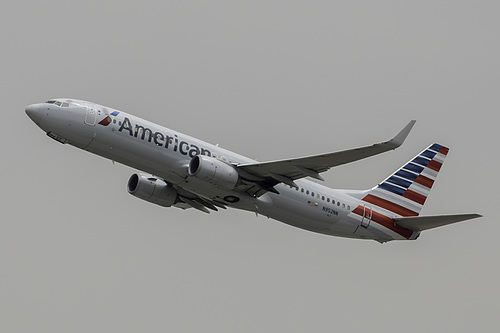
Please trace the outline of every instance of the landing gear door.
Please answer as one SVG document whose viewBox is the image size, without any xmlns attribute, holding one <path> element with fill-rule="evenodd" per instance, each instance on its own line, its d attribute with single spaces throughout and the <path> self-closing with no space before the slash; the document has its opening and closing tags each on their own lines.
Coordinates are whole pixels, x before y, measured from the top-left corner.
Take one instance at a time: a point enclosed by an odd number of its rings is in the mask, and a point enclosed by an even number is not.
<svg viewBox="0 0 500 333">
<path fill-rule="evenodd" d="M 364 206 L 364 212 L 363 217 L 361 222 L 361 226 L 365 228 L 368 228 L 372 218 L 372 210 L 370 207 L 366 206 Z"/>
<path fill-rule="evenodd" d="M 97 118 L 97 112 L 96 107 L 95 105 L 91 103 L 87 103 L 86 108 L 85 124 L 89 125 L 90 126 L 95 126 Z"/>
</svg>

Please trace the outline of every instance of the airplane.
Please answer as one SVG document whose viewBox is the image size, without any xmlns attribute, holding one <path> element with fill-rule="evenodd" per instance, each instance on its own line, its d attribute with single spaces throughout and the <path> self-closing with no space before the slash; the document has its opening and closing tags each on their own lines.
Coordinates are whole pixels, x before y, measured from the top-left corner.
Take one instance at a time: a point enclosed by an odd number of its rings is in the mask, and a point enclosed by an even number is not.
<svg viewBox="0 0 500 333">
<path fill-rule="evenodd" d="M 396 240 L 415 240 L 425 230 L 480 217 L 480 214 L 467 214 L 420 216 L 421 211 L 449 150 L 443 145 L 433 143 L 373 188 L 366 190 L 341 190 L 328 188 L 312 180 L 324 180 L 320 174 L 334 167 L 393 150 L 402 145 L 415 123 L 411 121 L 391 140 L 357 148 L 297 158 L 260 162 L 113 108 L 81 100 L 65 98 L 58 98 L 27 106 L 25 111 L 29 118 L 51 138 L 63 144 L 68 144 L 142 171 L 131 175 L 126 188 L 131 195 L 162 207 L 192 208 L 207 213 L 228 207 L 254 212 L 299 228 L 322 234 L 350 238 L 375 240 L 380 243 Z"/>
</svg>

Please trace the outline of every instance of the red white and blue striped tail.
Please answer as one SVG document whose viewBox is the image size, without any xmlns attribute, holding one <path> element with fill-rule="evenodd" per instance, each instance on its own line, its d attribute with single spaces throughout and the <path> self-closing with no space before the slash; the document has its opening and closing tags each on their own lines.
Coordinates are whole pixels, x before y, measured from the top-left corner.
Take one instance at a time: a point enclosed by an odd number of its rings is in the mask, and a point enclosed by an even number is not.
<svg viewBox="0 0 500 333">
<path fill-rule="evenodd" d="M 404 217 L 411 216 L 418 216 L 424 204 L 448 153 L 449 149 L 439 144 L 435 143 L 429 147 L 369 192 L 362 200 L 379 208 L 383 211 L 387 211 L 387 216 L 392 216 L 396 215 Z"/>
</svg>

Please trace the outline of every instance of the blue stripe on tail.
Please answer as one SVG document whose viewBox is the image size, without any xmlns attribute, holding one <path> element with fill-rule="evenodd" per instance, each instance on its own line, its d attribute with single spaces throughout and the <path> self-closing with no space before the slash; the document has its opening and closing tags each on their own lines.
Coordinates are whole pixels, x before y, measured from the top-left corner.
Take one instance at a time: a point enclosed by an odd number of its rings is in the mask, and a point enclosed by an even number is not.
<svg viewBox="0 0 500 333">
<path fill-rule="evenodd" d="M 412 182 L 413 181 L 418 177 L 418 174 L 417 174 L 410 172 L 407 171 L 403 169 L 402 169 L 397 172 L 396 173 L 395 175 L 402 178 L 406 179 Z M 406 166 L 405 167 L 406 169 Z"/>
<path fill-rule="evenodd" d="M 397 185 L 398 185 L 405 188 L 408 188 L 412 183 L 401 178 L 393 176 L 392 176 L 386 181 Z"/>
<path fill-rule="evenodd" d="M 386 182 L 384 182 L 377 187 L 385 190 L 399 195 L 403 195 L 406 190 L 402 188 L 392 185 Z"/>
<path fill-rule="evenodd" d="M 423 170 L 424 168 L 415 164 L 411 163 L 409 163 L 403 167 L 406 169 L 414 172 L 418 174 L 420 174 Z"/>
<path fill-rule="evenodd" d="M 427 150 L 425 151 L 420 155 L 426 157 L 430 159 L 433 159 L 434 157 L 437 153 L 429 150 Z"/>
</svg>

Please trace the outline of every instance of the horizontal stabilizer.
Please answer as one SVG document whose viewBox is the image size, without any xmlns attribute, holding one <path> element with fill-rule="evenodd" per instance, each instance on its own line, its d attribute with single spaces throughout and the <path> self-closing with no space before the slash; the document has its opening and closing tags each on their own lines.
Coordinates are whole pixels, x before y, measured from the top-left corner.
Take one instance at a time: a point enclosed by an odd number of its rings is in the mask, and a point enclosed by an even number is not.
<svg viewBox="0 0 500 333">
<path fill-rule="evenodd" d="M 394 218 L 393 217 L 393 221 L 398 225 L 404 228 L 415 231 L 421 231 L 438 227 L 467 220 L 475 218 L 482 217 L 482 215 L 476 214 L 458 214 L 456 215 L 449 215 L 427 216 L 406 217 Z"/>
</svg>

